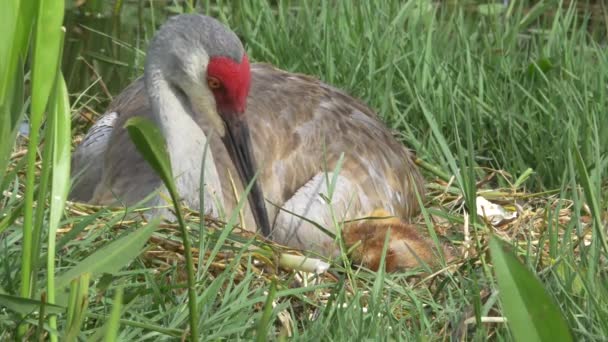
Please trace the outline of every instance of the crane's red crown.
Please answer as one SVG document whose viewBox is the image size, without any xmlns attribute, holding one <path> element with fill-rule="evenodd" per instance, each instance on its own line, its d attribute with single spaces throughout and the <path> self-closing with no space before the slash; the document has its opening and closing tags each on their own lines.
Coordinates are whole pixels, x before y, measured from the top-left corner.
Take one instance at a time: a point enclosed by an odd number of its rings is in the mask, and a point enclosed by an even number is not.
<svg viewBox="0 0 608 342">
<path fill-rule="evenodd" d="M 250 67 L 247 55 L 245 53 L 240 63 L 236 62 L 231 58 L 223 56 L 215 56 L 210 58 L 207 69 L 207 76 L 208 80 L 215 82 L 215 80 L 219 81 L 219 86 L 210 87 L 214 95 L 218 111 L 222 114 L 241 116 L 245 112 L 246 106 L 246 102 L 250 87 L 251 77 Z"/>
</svg>

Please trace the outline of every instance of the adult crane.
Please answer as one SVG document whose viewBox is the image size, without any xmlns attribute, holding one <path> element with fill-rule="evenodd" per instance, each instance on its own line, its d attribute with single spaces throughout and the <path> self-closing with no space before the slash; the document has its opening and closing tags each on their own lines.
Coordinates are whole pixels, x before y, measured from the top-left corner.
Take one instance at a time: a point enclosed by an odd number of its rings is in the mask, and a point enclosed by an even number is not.
<svg viewBox="0 0 608 342">
<path fill-rule="evenodd" d="M 104 205 L 116 203 L 134 204 L 162 186 L 161 181 L 136 150 L 123 126 L 132 116 L 148 117 L 156 122 L 165 138 L 178 191 L 188 206 L 199 210 L 200 175 L 204 148 L 208 143 L 209 149 L 205 162 L 204 213 L 216 215 L 223 209 L 228 213 L 236 207 L 237 199 L 232 187 L 234 179 L 239 193 L 259 169 L 259 175 L 249 195 L 245 216 L 246 227 L 260 229 L 267 237 L 292 247 L 315 251 L 330 256 L 338 252 L 337 243 L 310 220 L 333 231 L 337 221 L 359 218 L 375 213 L 392 215 L 399 219 L 369 224 L 349 224 L 344 227 L 344 239 L 351 244 L 361 241 L 358 260 L 371 265 L 371 255 L 381 250 L 387 230 L 392 226 L 389 256 L 396 254 L 395 268 L 417 265 L 415 254 L 427 261 L 433 261 L 431 246 L 410 225 L 402 224 L 419 210 L 416 192 L 423 193 L 423 179 L 414 163 L 411 152 L 396 140 L 391 132 L 368 106 L 344 92 L 308 76 L 286 72 L 266 64 L 250 64 L 242 44 L 235 33 L 213 18 L 199 14 L 175 16 L 162 25 L 149 45 L 143 77 L 135 81 L 116 97 L 105 114 L 89 131 L 74 153 L 72 169 L 76 179 L 70 199 Z M 330 206 L 327 202 L 330 181 L 334 184 Z M 332 174 L 343 153 L 338 175 Z"/>
</svg>

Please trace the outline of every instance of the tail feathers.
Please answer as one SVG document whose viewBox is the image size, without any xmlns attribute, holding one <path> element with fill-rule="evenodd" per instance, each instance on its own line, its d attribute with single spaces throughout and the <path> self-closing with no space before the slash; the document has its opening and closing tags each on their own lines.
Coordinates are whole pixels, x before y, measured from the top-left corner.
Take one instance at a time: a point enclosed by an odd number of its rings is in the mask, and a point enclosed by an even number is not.
<svg viewBox="0 0 608 342">
<path fill-rule="evenodd" d="M 394 217 L 384 210 L 376 210 L 369 216 L 374 217 L 386 217 L 388 218 L 354 222 L 344 226 L 343 237 L 346 246 L 351 247 L 356 246 L 352 252 L 351 256 L 355 262 L 377 271 L 380 266 L 386 235 L 390 231 L 390 236 L 385 259 L 385 265 L 386 271 L 391 272 L 418 267 L 423 263 L 430 266 L 437 266 L 439 258 L 438 252 L 433 243 L 422 236 L 414 225 L 407 224 Z M 447 254 L 444 248 L 443 252 Z"/>
</svg>

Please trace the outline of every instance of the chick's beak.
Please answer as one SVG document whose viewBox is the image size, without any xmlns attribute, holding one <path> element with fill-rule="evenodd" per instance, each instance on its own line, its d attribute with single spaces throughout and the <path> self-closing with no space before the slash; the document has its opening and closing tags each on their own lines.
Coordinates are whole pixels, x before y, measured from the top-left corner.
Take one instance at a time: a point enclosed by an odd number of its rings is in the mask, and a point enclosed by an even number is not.
<svg viewBox="0 0 608 342">
<path fill-rule="evenodd" d="M 245 187 L 254 180 L 248 196 L 249 203 L 257 226 L 265 238 L 270 236 L 270 224 L 267 214 L 263 192 L 256 177 L 257 169 L 256 162 L 254 157 L 248 125 L 245 117 L 236 113 L 223 113 L 224 122 L 226 127 L 226 132 L 222 138 L 232 160 L 236 167 Z"/>
</svg>

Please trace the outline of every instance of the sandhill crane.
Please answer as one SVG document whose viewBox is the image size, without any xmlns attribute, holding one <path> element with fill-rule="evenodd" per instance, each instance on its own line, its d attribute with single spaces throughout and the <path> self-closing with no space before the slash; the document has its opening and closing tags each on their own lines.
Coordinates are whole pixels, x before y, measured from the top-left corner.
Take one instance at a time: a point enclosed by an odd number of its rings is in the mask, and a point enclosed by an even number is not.
<svg viewBox="0 0 608 342">
<path fill-rule="evenodd" d="M 153 119 L 160 127 L 166 141 L 178 190 L 188 206 L 199 209 L 200 176 L 204 146 L 209 142 L 209 152 L 205 162 L 204 213 L 217 215 L 221 207 L 229 214 L 238 201 L 232 188 L 232 174 L 239 193 L 260 167 L 259 179 L 250 194 L 245 217 L 246 226 L 259 228 L 277 242 L 296 248 L 315 251 L 328 256 L 336 255 L 338 248 L 334 240 L 309 221 L 333 230 L 337 220 L 355 219 L 379 212 L 389 214 L 406 221 L 419 210 L 415 194 L 416 188 L 422 196 L 423 181 L 409 151 L 395 139 L 373 110 L 360 101 L 339 90 L 310 77 L 283 71 L 266 64 L 250 64 L 241 42 L 233 32 L 215 19 L 201 15 L 180 15 L 169 19 L 159 30 L 149 45 L 144 75 L 129 86 L 114 100 L 103 117 L 92 127 L 74 153 L 73 172 L 77 175 L 71 195 L 72 200 L 101 204 L 123 203 L 133 204 L 159 188 L 161 182 L 132 145 L 123 125 L 132 116 L 143 116 Z M 389 226 L 393 232 L 389 252 L 394 268 L 417 265 L 413 252 L 429 263 L 434 259 L 430 245 L 411 226 L 393 221 L 371 224 L 347 224 L 342 232 L 348 245 L 363 242 L 355 254 L 358 260 L 372 266 Z M 335 181 L 330 207 L 326 202 L 329 181 Z M 338 175 L 332 173 L 343 153 L 344 157 Z"/>
</svg>

